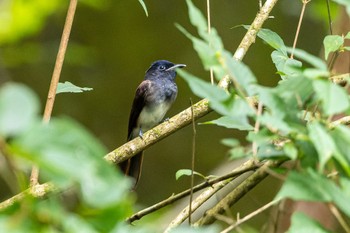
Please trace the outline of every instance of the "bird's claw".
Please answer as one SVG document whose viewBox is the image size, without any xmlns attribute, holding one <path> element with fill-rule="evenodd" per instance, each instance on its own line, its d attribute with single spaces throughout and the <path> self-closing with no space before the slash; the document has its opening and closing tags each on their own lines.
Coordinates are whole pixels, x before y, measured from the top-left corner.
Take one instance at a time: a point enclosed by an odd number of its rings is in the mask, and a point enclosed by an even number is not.
<svg viewBox="0 0 350 233">
<path fill-rule="evenodd" d="M 139 132 L 139 136 L 142 140 L 143 138 L 143 133 L 141 128 L 140 128 Z"/>
</svg>

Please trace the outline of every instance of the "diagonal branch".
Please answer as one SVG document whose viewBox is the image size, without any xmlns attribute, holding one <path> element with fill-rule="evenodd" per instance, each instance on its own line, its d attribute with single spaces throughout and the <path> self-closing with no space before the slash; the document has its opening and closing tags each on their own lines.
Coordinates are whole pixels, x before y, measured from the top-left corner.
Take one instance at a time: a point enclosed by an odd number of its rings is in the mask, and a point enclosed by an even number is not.
<svg viewBox="0 0 350 233">
<path fill-rule="evenodd" d="M 212 208 L 206 211 L 203 217 L 200 218 L 193 226 L 198 226 L 207 225 L 213 223 L 216 219 L 216 215 L 223 213 L 226 209 L 234 204 L 249 191 L 262 181 L 262 180 L 268 176 L 268 170 L 273 167 L 277 167 L 285 161 L 273 161 L 269 160 L 264 165 L 251 175 L 239 185 L 230 193 L 227 195 Z"/>
</svg>

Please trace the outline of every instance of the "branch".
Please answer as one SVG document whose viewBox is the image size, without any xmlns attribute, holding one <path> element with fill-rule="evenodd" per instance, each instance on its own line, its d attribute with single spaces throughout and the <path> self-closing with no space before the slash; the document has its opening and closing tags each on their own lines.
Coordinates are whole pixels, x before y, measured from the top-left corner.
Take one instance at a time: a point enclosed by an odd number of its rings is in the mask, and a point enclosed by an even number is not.
<svg viewBox="0 0 350 233">
<path fill-rule="evenodd" d="M 196 210 L 210 198 L 216 193 L 219 191 L 232 181 L 235 178 L 230 178 L 232 179 L 223 180 L 222 182 L 214 184 L 214 185 L 203 192 L 192 202 L 191 211 L 193 212 Z M 174 228 L 178 226 L 185 221 L 188 217 L 190 213 L 190 209 L 188 205 L 181 211 L 173 221 L 169 224 L 167 228 L 164 232 L 166 233 L 171 231 Z M 256 160 L 254 159 L 250 159 L 240 166 L 241 167 L 252 167 L 256 166 Z"/>
<path fill-rule="evenodd" d="M 240 219 L 236 222 L 224 230 L 219 233 L 228 233 L 235 228 L 241 224 L 247 221 L 257 215 L 269 208 L 273 205 L 277 204 L 279 202 L 275 200 L 272 201 L 263 206 L 251 213 L 245 216 L 244 218 Z"/>
<path fill-rule="evenodd" d="M 245 173 L 256 169 L 263 165 L 259 164 L 253 163 L 253 160 L 248 160 L 248 161 L 242 164 L 231 172 L 222 176 L 208 180 L 204 182 L 193 187 L 193 192 L 196 192 L 210 186 L 217 186 L 221 184 L 217 184 L 222 181 L 226 183 L 232 182 L 233 178 L 234 178 Z M 189 189 L 182 192 L 172 196 L 164 200 L 144 209 L 136 213 L 127 219 L 127 222 L 131 223 L 142 218 L 143 217 L 164 207 L 171 204 L 180 199 L 189 195 L 191 191 L 191 189 Z"/>
<path fill-rule="evenodd" d="M 16 195 L 0 203 L 0 210 L 3 210 L 24 199 L 25 197 L 30 196 L 39 198 L 43 197 L 48 193 L 55 191 L 56 189 L 54 185 L 52 183 L 48 182 L 49 183 L 39 184 L 35 185 Z"/>
<path fill-rule="evenodd" d="M 193 226 L 198 226 L 207 225 L 212 223 L 216 220 L 215 216 L 223 213 L 226 209 L 234 204 L 249 191 L 253 188 L 265 178 L 268 176 L 267 170 L 273 167 L 277 167 L 284 162 L 282 161 L 267 161 L 264 165 L 251 175 L 239 185 L 230 193 L 227 195 L 212 208 L 206 211 L 203 217 L 200 218 Z"/>
<path fill-rule="evenodd" d="M 43 116 L 43 122 L 47 124 L 50 120 L 55 99 L 57 87 L 59 80 L 67 47 L 70 34 L 72 26 L 77 5 L 78 0 L 71 0 L 70 3 L 67 14 L 62 35 L 58 53 L 56 59 L 54 70 L 52 76 L 49 90 L 47 99 Z M 34 186 L 38 184 L 39 172 L 39 167 L 33 166 L 30 178 L 30 187 Z"/>
</svg>

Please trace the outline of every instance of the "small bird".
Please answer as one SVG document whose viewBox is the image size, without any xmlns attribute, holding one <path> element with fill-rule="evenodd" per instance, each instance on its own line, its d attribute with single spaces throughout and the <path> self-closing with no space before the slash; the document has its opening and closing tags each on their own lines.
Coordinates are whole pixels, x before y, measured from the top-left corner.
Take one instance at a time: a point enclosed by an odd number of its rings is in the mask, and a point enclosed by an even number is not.
<svg viewBox="0 0 350 233">
<path fill-rule="evenodd" d="M 181 64 L 175 64 L 166 60 L 158 60 L 151 64 L 150 68 L 146 72 L 144 79 L 138 87 L 135 94 L 129 118 L 128 131 L 128 136 L 127 140 L 129 141 L 139 136 L 142 138 L 143 133 L 154 127 L 162 121 L 165 115 L 177 97 L 177 86 L 175 82 L 176 72 L 176 68 L 182 68 L 187 65 Z M 123 162 L 119 165 L 123 172 L 127 175 L 135 179 L 134 187 L 136 187 L 141 175 L 143 156 L 143 152 L 140 152 L 133 157 Z"/>
</svg>

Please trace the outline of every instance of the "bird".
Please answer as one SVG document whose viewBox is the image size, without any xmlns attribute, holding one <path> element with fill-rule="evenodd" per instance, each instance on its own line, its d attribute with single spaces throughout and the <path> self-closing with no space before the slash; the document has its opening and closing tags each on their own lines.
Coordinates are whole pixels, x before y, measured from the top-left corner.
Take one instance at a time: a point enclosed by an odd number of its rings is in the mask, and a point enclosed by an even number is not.
<svg viewBox="0 0 350 233">
<path fill-rule="evenodd" d="M 175 64 L 166 60 L 158 60 L 153 62 L 145 74 L 144 80 L 141 83 L 137 88 L 136 91 L 129 117 L 127 140 L 127 142 L 137 137 L 142 137 L 145 132 L 162 122 L 166 113 L 174 102 L 177 96 L 178 90 L 175 80 L 176 76 L 176 69 L 186 67 L 186 64 Z M 134 190 L 136 187 L 141 175 L 143 159 L 143 151 L 142 151 L 131 158 L 120 163 L 119 166 L 125 175 L 134 178 Z"/>
</svg>

